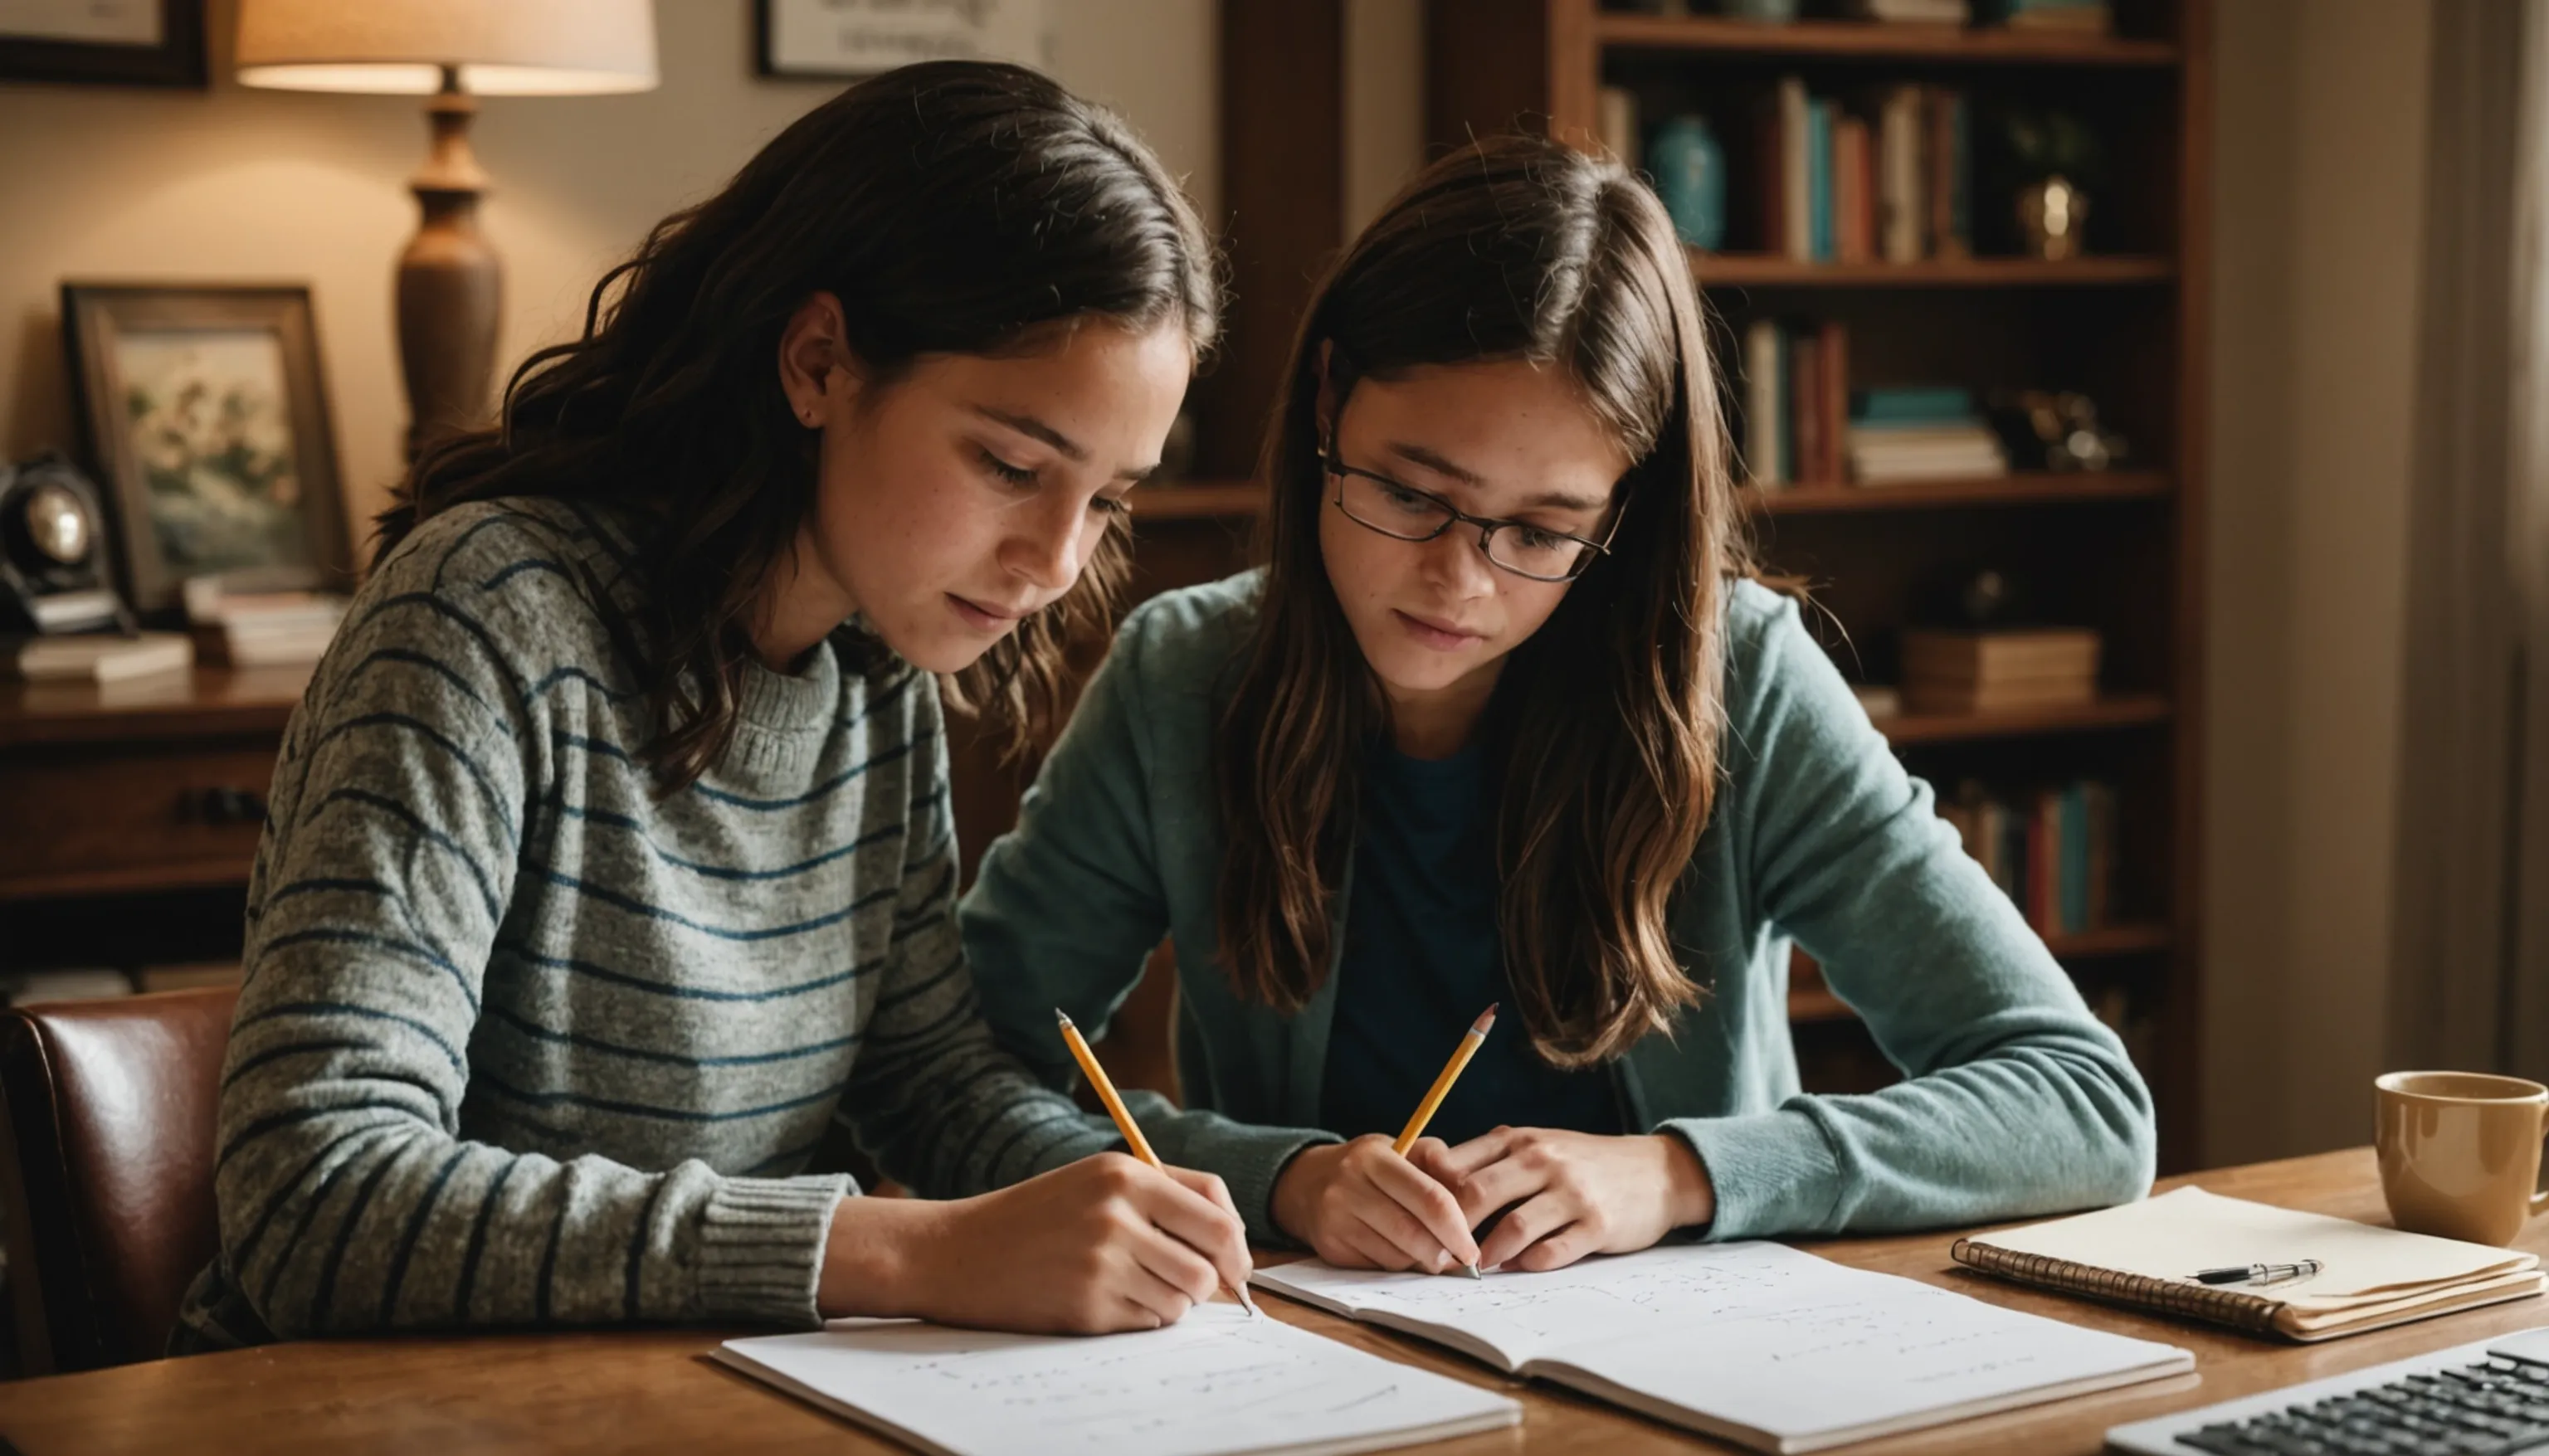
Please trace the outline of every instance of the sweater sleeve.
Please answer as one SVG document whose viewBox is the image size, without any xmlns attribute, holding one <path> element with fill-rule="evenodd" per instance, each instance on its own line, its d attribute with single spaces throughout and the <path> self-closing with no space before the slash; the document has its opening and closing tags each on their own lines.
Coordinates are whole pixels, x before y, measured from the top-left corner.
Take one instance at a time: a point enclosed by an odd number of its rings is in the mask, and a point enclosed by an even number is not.
<svg viewBox="0 0 2549 1456">
<path fill-rule="evenodd" d="M 927 1197 L 963 1196 L 1005 1185 L 1122 1143 L 1105 1119 L 1089 1119 L 1066 1094 L 1039 1081 L 1023 1064 L 997 1046 L 985 1022 L 956 919 L 957 846 L 948 795 L 925 790 L 909 821 L 929 828 L 913 837 L 897 909 L 887 968 L 842 1106 L 860 1147 L 881 1169 Z M 944 788 L 947 771 L 945 738 L 935 694 L 920 693 L 912 741 L 928 766 L 913 781 Z M 1055 1038 L 1050 1010 L 1042 1030 Z"/>
<path fill-rule="evenodd" d="M 408 1327 L 678 1320 L 814 1321 L 814 1270 L 843 1180 L 725 1177 L 695 1160 L 649 1172 L 591 1155 L 564 1162 L 461 1138 L 461 1111 L 491 947 L 513 897 L 523 827 L 544 789 L 549 732 L 519 663 L 523 645 L 591 633 L 568 650 L 609 651 L 592 608 L 531 528 L 487 529 L 495 520 L 437 551 L 423 532 L 366 587 L 319 670 L 290 728 L 250 891 L 243 987 L 224 1069 L 215 1177 L 222 1248 L 202 1317 L 227 1343 L 263 1333 L 291 1337 Z"/>
<path fill-rule="evenodd" d="M 2129 1200 L 2148 1189 L 2156 1146 L 2148 1092 L 2116 1036 L 2094 1018 L 2050 953 L 1934 811 L 1930 786 L 1907 775 L 1788 602 L 1780 602 L 1749 646 L 1750 672 L 1730 676 L 1730 793 L 1720 815 L 1749 837 L 1740 850 L 1759 911 L 1821 960 L 1830 987 L 1856 1011 L 1906 1080 L 1869 1096 L 1801 1096 L 1760 1115 L 1669 1122 L 1706 1162 L 1717 1193 L 1712 1238 L 1908 1228 L 2011 1218 Z"/>
</svg>

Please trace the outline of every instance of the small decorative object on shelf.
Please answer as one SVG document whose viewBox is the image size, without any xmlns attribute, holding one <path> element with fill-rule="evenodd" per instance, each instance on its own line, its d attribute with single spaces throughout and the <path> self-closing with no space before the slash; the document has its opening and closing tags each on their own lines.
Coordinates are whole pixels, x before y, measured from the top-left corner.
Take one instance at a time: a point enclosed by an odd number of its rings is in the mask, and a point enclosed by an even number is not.
<svg viewBox="0 0 2549 1456">
<path fill-rule="evenodd" d="M 1622 86 L 1603 86 L 1597 97 L 1597 137 L 1604 149 L 1632 171 L 1643 170 L 1645 163 L 1641 139 L 1640 109 L 1635 93 Z"/>
<path fill-rule="evenodd" d="M 1996 131 L 2011 191 L 2019 243 L 2027 255 L 2053 262 L 2075 258 L 2086 253 L 2085 228 L 2091 205 L 2085 187 L 2092 185 L 2102 162 L 2096 138 L 2084 123 L 2068 112 L 2012 106 L 1998 112 Z"/>
<path fill-rule="evenodd" d="M 1684 243 L 1697 248 L 1714 251 L 1725 243 L 1727 213 L 1727 157 L 1704 117 L 1683 114 L 1661 124 L 1645 149 L 1645 166 L 1652 177 L 1656 191 Z"/>
<path fill-rule="evenodd" d="M 1844 12 L 1853 18 L 1877 23 L 1960 27 L 1970 24 L 1972 19 L 1969 0 L 1849 0 Z"/>
<path fill-rule="evenodd" d="M 1801 13 L 1801 0 L 1721 0 L 1724 14 L 1734 19 L 1759 23 L 1783 24 L 1795 22 Z"/>
<path fill-rule="evenodd" d="M 2101 426 L 2095 402 L 2080 392 L 2030 391 L 1996 392 L 1990 400 L 1990 416 L 2013 457 L 2025 468 L 2061 472 L 2104 471 L 2125 463 L 2130 451 L 2126 439 Z"/>
</svg>

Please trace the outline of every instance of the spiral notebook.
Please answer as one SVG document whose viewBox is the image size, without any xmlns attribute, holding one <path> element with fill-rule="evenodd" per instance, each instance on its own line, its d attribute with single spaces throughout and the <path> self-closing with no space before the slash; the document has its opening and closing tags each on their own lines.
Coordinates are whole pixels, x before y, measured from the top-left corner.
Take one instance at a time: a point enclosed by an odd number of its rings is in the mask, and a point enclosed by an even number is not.
<svg viewBox="0 0 2549 1456">
<path fill-rule="evenodd" d="M 2535 1254 L 2426 1235 L 2224 1197 L 2189 1186 L 2140 1202 L 1956 1241 L 1949 1252 L 1958 1263 L 2019 1282 L 2117 1305 L 2206 1320 L 2255 1333 L 2305 1341 L 2324 1340 L 2474 1307 L 2539 1295 L 2544 1283 Z M 2291 1264 L 2309 1258 L 2323 1265 L 2317 1274 L 2272 1285 L 2206 1286 L 2190 1278 L 2199 1269 L 2255 1264 Z"/>
</svg>

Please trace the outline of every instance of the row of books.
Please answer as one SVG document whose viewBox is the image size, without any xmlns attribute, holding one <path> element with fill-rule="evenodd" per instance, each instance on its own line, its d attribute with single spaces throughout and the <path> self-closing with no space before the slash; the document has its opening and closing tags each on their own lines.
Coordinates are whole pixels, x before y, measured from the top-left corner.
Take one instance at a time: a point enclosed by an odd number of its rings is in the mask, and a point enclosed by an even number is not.
<svg viewBox="0 0 2549 1456">
<path fill-rule="evenodd" d="M 1850 390 L 1848 330 L 1836 320 L 1804 322 L 1761 318 L 1747 326 L 1743 341 L 1740 444 L 1748 480 L 1765 488 L 1847 481 L 1869 486 L 2002 476 L 2009 472 L 2008 451 L 1978 410 L 1970 391 L 1954 387 L 1897 386 Z"/>
<path fill-rule="evenodd" d="M 199 578 L 185 583 L 184 600 L 198 659 L 208 664 L 235 667 L 268 666 L 315 662 L 325 653 L 344 613 L 347 599 L 334 593 L 305 591 L 242 592 L 225 591 L 217 578 Z"/>
<path fill-rule="evenodd" d="M 1761 131 L 1764 251 L 1802 261 L 1901 263 L 1972 254 L 1972 185 L 1969 103 L 1961 89 L 1898 83 L 1863 94 L 1854 111 L 1836 98 L 1811 95 L 1800 77 L 1780 79 Z"/>
<path fill-rule="evenodd" d="M 1972 782 L 1961 786 L 1953 798 L 1940 802 L 1939 813 L 1958 833 L 1968 853 L 2015 903 L 2038 934 L 2049 937 L 2097 929 L 2110 923 L 2116 853 L 2115 796 L 2111 785 L 2086 779 L 2032 792 L 1997 795 Z"/>
</svg>

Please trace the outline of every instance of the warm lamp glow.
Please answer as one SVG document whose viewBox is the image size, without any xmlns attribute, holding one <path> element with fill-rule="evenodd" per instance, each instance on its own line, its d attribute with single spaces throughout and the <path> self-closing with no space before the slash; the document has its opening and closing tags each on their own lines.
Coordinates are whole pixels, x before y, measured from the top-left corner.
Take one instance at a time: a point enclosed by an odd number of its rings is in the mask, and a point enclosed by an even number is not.
<svg viewBox="0 0 2549 1456">
<path fill-rule="evenodd" d="M 318 91 L 429 94 L 442 89 L 444 68 L 454 69 L 461 90 L 478 95 L 586 95 L 653 89 L 658 79 L 651 0 L 241 0 L 236 60 L 238 79 L 249 86 Z"/>
</svg>

